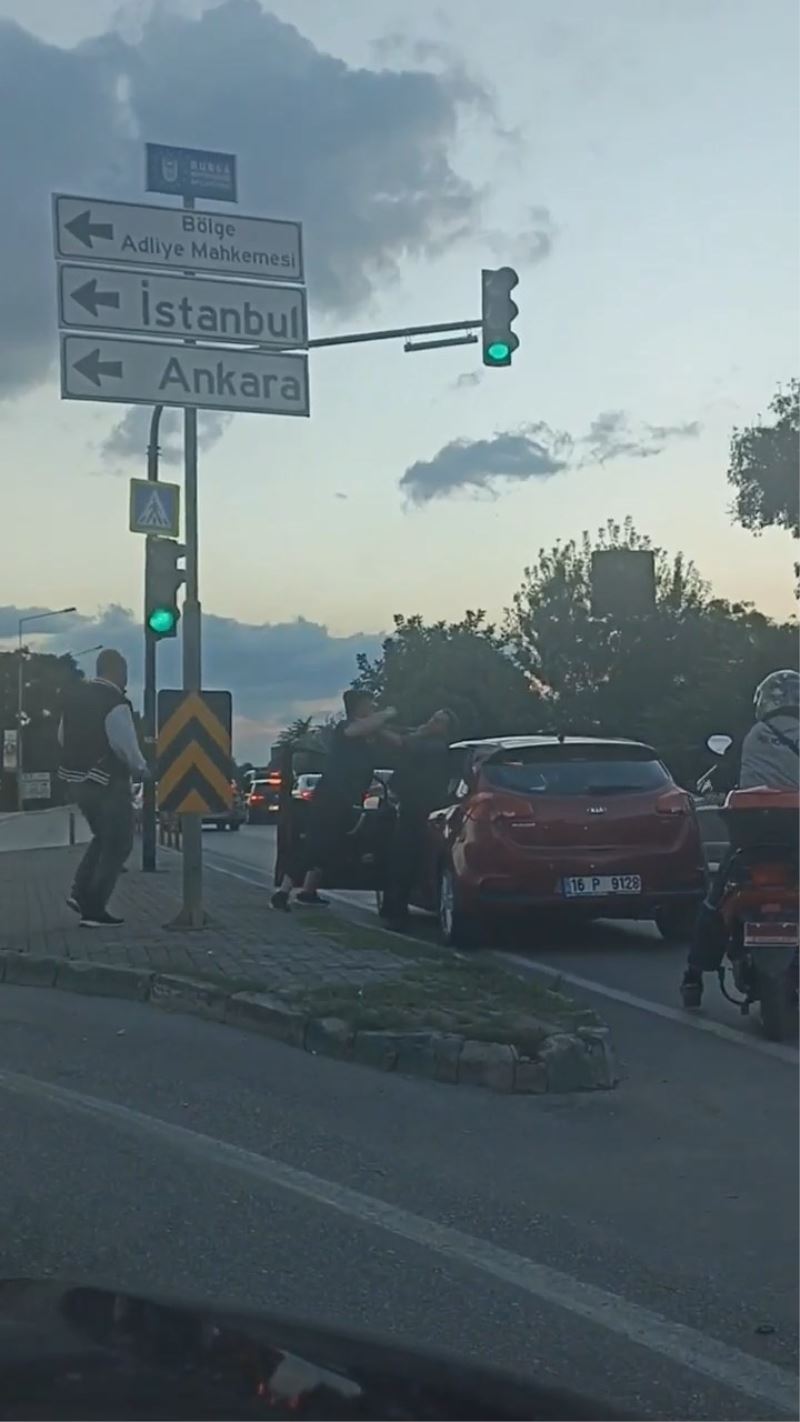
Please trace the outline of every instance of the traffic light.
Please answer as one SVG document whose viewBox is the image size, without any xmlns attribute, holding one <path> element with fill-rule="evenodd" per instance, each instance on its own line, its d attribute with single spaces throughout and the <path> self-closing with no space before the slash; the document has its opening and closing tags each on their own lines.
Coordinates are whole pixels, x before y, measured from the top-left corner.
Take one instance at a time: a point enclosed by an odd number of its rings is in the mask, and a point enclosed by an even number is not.
<svg viewBox="0 0 800 1422">
<path fill-rule="evenodd" d="M 185 579 L 185 571 L 178 567 L 178 562 L 185 554 L 185 547 L 174 540 L 149 536 L 146 543 L 145 612 L 145 623 L 148 631 L 155 640 L 176 637 L 180 612 L 177 603 L 178 590 Z"/>
<path fill-rule="evenodd" d="M 513 352 L 519 346 L 519 338 L 510 328 L 518 313 L 518 308 L 511 297 L 511 291 L 518 283 L 518 273 L 508 266 L 499 269 L 482 271 L 482 341 L 484 365 L 492 367 L 506 367 L 511 365 Z"/>
</svg>

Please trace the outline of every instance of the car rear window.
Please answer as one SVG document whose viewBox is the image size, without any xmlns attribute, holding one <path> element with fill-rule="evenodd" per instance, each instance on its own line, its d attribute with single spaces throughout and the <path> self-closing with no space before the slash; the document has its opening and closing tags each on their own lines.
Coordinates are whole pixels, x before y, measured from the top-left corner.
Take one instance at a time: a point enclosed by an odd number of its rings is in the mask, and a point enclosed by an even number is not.
<svg viewBox="0 0 800 1422">
<path fill-rule="evenodd" d="M 565 746 L 556 747 L 528 747 L 503 753 L 483 766 L 483 777 L 493 787 L 519 793 L 561 796 L 621 794 L 656 790 L 670 783 L 670 776 L 663 765 L 648 748 Z"/>
</svg>

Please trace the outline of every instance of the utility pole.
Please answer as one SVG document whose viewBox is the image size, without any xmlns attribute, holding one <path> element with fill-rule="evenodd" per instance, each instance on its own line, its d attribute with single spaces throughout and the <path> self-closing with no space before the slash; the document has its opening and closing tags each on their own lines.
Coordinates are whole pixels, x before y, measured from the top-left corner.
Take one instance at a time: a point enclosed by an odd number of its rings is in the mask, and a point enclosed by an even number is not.
<svg viewBox="0 0 800 1422">
<path fill-rule="evenodd" d="M 142 869 L 146 872 L 156 872 L 156 789 L 155 778 L 157 762 L 156 749 L 156 639 L 147 625 L 145 617 L 145 654 L 143 708 L 145 751 L 150 776 L 143 785 L 142 818 Z M 157 482 L 159 473 L 159 434 L 163 405 L 155 405 L 152 412 L 147 453 L 147 479 L 152 482 Z"/>
<path fill-rule="evenodd" d="M 201 605 L 199 599 L 198 478 L 197 441 L 197 409 L 186 407 L 184 411 L 185 545 L 185 562 L 186 574 L 182 640 L 183 662 L 183 691 L 201 691 Z M 175 923 L 194 929 L 202 928 L 206 920 L 202 900 L 202 816 L 197 813 L 183 815 L 182 835 L 183 907 Z M 195 208 L 194 197 L 183 196 L 183 207 L 190 210 Z"/>
</svg>

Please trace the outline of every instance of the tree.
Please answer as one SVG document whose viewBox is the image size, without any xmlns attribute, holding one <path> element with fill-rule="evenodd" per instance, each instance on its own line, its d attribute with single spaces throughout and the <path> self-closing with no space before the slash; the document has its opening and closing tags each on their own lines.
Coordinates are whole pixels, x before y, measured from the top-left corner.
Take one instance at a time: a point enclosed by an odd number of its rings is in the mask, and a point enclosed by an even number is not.
<svg viewBox="0 0 800 1422">
<path fill-rule="evenodd" d="M 507 616 L 506 631 L 520 666 L 543 685 L 548 730 L 635 737 L 654 745 L 686 785 L 693 783 L 705 763 L 704 739 L 715 730 L 740 735 L 750 722 L 753 687 L 773 668 L 797 665 L 796 628 L 778 626 L 748 605 L 715 600 L 693 565 L 680 553 L 671 556 L 655 548 L 656 600 L 652 613 L 615 619 L 591 616 L 591 556 L 594 548 L 639 548 L 651 546 L 629 520 L 622 526 L 611 522 L 592 540 L 586 532 L 580 542 L 557 543 L 552 550 L 541 550 L 535 564 L 528 568 Z"/>
<path fill-rule="evenodd" d="M 293 744 L 308 735 L 311 729 L 313 718 L 309 716 L 297 718 L 281 731 L 275 744 L 281 747 Z"/>
<path fill-rule="evenodd" d="M 394 616 L 395 632 L 384 641 L 381 654 L 372 662 L 364 653 L 358 657 L 359 674 L 353 684 L 372 693 L 382 704 L 396 706 L 400 723 L 417 726 L 440 707 L 447 706 L 457 714 L 461 734 L 466 737 L 534 732 L 540 728 L 540 696 L 528 676 L 515 662 L 506 641 L 482 611 L 468 611 L 460 622 L 426 624 L 420 616 Z"/>
<path fill-rule="evenodd" d="M 775 418 L 771 424 L 756 423 L 741 430 L 733 429 L 727 480 L 736 490 L 733 512 L 736 520 L 746 528 L 758 532 L 770 527 L 782 527 L 800 538 L 800 483 L 798 479 L 798 463 L 800 451 L 800 379 L 790 380 L 787 390 L 778 390 L 768 408 Z"/>
</svg>

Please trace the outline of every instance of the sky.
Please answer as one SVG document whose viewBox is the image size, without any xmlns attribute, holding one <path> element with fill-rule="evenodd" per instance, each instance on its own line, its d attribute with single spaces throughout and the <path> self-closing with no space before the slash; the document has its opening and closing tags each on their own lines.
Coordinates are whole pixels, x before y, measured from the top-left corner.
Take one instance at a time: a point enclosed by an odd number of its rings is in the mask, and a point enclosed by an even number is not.
<svg viewBox="0 0 800 1422">
<path fill-rule="evenodd" d="M 793 544 L 779 531 L 757 537 L 732 525 L 725 473 L 731 430 L 764 414 L 777 386 L 798 372 L 798 11 L 794 0 L 515 0 L 493 7 L 479 0 L 195 0 L 159 4 L 72 0 L 0 0 L 0 127 L 5 195 L 13 218 L 0 228 L 0 436 L 3 452 L 3 518 L 0 524 L 0 641 L 15 634 L 20 614 L 75 604 L 78 613 L 37 626 L 42 651 L 117 643 L 130 655 L 134 696 L 140 679 L 143 540 L 127 530 L 128 478 L 145 475 L 146 409 L 60 400 L 50 192 L 143 201 L 146 140 L 236 152 L 241 213 L 302 220 L 312 336 L 479 317 L 481 267 L 515 266 L 519 345 L 510 370 L 484 370 L 478 346 L 406 354 L 400 341 L 311 352 L 311 419 L 202 415 L 199 483 L 205 685 L 233 689 L 237 756 L 259 760 L 275 731 L 294 715 L 327 711 L 354 674 L 357 651 L 375 652 L 395 613 L 458 618 L 468 606 L 501 616 L 538 550 L 627 515 L 659 545 L 691 556 L 720 596 L 751 601 L 776 618 L 793 612 Z M 177 416 L 165 419 L 162 477 L 181 479 L 180 431 Z M 161 684 L 176 684 L 178 648 L 161 645 Z"/>
</svg>

